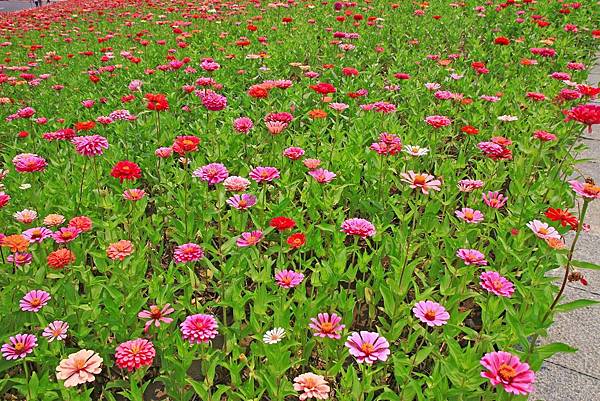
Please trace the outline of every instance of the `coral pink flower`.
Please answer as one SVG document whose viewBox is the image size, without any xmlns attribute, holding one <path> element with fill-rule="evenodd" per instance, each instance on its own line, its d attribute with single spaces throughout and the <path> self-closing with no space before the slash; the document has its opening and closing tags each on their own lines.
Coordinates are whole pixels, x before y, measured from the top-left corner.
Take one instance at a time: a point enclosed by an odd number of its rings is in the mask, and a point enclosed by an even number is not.
<svg viewBox="0 0 600 401">
<path fill-rule="evenodd" d="M 497 209 L 503 208 L 507 201 L 509 199 L 502 194 L 496 191 L 489 191 L 489 192 L 482 194 L 482 198 L 485 204 L 490 207 Z"/>
<path fill-rule="evenodd" d="M 181 263 L 194 262 L 199 260 L 204 257 L 204 252 L 202 248 L 198 245 L 194 243 L 187 243 L 182 245 L 177 246 L 174 251 L 174 259 L 176 263 Z"/>
<path fill-rule="evenodd" d="M 61 321 L 57 320 L 49 324 L 44 330 L 42 334 L 43 337 L 47 338 L 48 342 L 51 342 L 55 340 L 59 341 L 64 340 L 67 336 L 67 332 L 69 327 L 68 323 Z"/>
<path fill-rule="evenodd" d="M 440 326 L 445 325 L 449 319 L 450 315 L 443 306 L 438 303 L 431 301 L 421 301 L 416 303 L 412 310 L 414 314 L 421 322 L 426 323 L 429 327 Z"/>
<path fill-rule="evenodd" d="M 538 220 L 534 220 L 527 223 L 527 227 L 531 229 L 537 237 L 544 239 L 549 239 L 553 238 L 558 240 L 561 236 L 555 228 L 545 223 Z"/>
<path fill-rule="evenodd" d="M 331 182 L 336 176 L 336 174 L 325 169 L 320 168 L 318 169 L 312 170 L 307 173 L 312 176 L 317 182 L 322 184 Z"/>
<path fill-rule="evenodd" d="M 283 270 L 275 273 L 275 280 L 278 286 L 285 288 L 291 288 L 295 287 L 301 283 L 305 276 L 302 273 L 291 270 Z"/>
<path fill-rule="evenodd" d="M 455 213 L 457 217 L 466 222 L 470 224 L 476 224 L 484 220 L 484 215 L 480 211 L 469 208 L 463 208 L 460 210 L 456 210 Z"/>
<path fill-rule="evenodd" d="M 316 318 L 311 318 L 311 322 L 309 326 L 314 332 L 314 336 L 318 336 L 323 338 L 326 337 L 333 339 L 338 339 L 342 336 L 340 334 L 345 327 L 345 325 L 341 324 L 341 317 L 334 313 L 331 314 L 327 313 L 319 313 Z"/>
<path fill-rule="evenodd" d="M 57 231 L 52 234 L 52 236 L 56 243 L 67 243 L 72 241 L 79 236 L 80 232 L 77 228 L 70 226 L 60 228 L 58 231 Z"/>
<path fill-rule="evenodd" d="M 514 284 L 502 276 L 498 272 L 492 271 L 488 271 L 481 273 L 480 278 L 480 283 L 481 287 L 494 294 L 499 296 L 508 297 L 512 295 L 514 291 Z"/>
<path fill-rule="evenodd" d="M 151 305 L 148 310 L 143 310 L 138 313 L 138 317 L 142 319 L 149 319 L 145 324 L 144 329 L 146 333 L 152 324 L 159 328 L 161 323 L 170 324 L 174 319 L 165 317 L 174 312 L 174 309 L 167 303 L 161 308 L 156 305 Z"/>
<path fill-rule="evenodd" d="M 539 130 L 534 132 L 534 138 L 538 139 L 544 142 L 554 141 L 558 139 L 557 138 L 554 134 L 541 130 Z"/>
<path fill-rule="evenodd" d="M 278 121 L 268 121 L 264 123 L 267 129 L 271 135 L 277 135 L 281 133 L 287 128 L 288 124 L 284 122 Z"/>
<path fill-rule="evenodd" d="M 434 176 L 427 174 L 415 174 L 412 170 L 407 173 L 401 173 L 402 181 L 410 184 L 410 188 L 415 189 L 420 188 L 423 194 L 428 194 L 430 190 L 440 191 L 441 180 L 436 180 Z"/>
<path fill-rule="evenodd" d="M 591 182 L 586 182 L 582 183 L 572 179 L 569 183 L 571 187 L 579 196 L 592 200 L 596 199 L 600 199 L 600 186 L 595 185 L 595 183 Z"/>
<path fill-rule="evenodd" d="M 386 361 L 390 353 L 388 341 L 382 336 L 375 332 L 360 331 L 360 333 L 354 332 L 350 334 L 345 344 L 345 345 L 349 350 L 350 354 L 356 358 L 358 363 L 363 363 L 372 364 L 377 361 Z"/>
<path fill-rule="evenodd" d="M 130 372 L 143 366 L 151 366 L 155 355 L 155 350 L 152 342 L 146 339 L 137 338 L 137 339 L 128 341 L 121 344 L 116 348 L 115 356 L 116 364 L 120 369 L 126 369 Z"/>
<path fill-rule="evenodd" d="M 239 133 L 246 134 L 252 129 L 254 125 L 252 120 L 250 118 L 246 117 L 241 117 L 236 119 L 235 119 L 233 123 L 234 130 Z"/>
<path fill-rule="evenodd" d="M 251 194 L 242 194 L 240 195 L 236 194 L 226 200 L 226 203 L 232 207 L 239 210 L 246 210 L 256 204 L 256 197 Z"/>
<path fill-rule="evenodd" d="M 311 170 L 318 168 L 321 163 L 322 162 L 318 159 L 314 159 L 308 158 L 310 159 L 304 159 L 303 162 L 304 166 Z"/>
<path fill-rule="evenodd" d="M 40 243 L 44 240 L 52 236 L 52 231 L 45 227 L 36 227 L 27 230 L 23 232 L 23 236 L 31 243 L 35 242 Z"/>
<path fill-rule="evenodd" d="M 318 400 L 324 400 L 329 398 L 330 387 L 328 385 L 323 376 L 310 373 L 304 373 L 294 378 L 294 390 L 298 391 L 299 393 L 298 397 L 301 401 L 314 398 Z"/>
<path fill-rule="evenodd" d="M 277 168 L 273 167 L 259 167 L 261 166 L 255 168 L 249 173 L 249 177 L 253 180 L 258 183 L 266 182 L 270 182 L 280 177 L 280 174 Z"/>
<path fill-rule="evenodd" d="M 246 190 L 250 185 L 250 181 L 245 178 L 237 176 L 228 176 L 223 182 L 224 187 L 229 191 L 236 192 L 242 192 Z"/>
<path fill-rule="evenodd" d="M 72 218 L 69 222 L 68 226 L 71 227 L 78 229 L 81 232 L 86 232 L 91 230 L 93 224 L 91 219 L 85 216 L 79 216 Z"/>
<path fill-rule="evenodd" d="M 522 363 L 518 357 L 507 352 L 502 351 L 487 353 L 481 360 L 481 364 L 488 370 L 481 373 L 482 377 L 488 378 L 493 386 L 501 385 L 504 390 L 510 393 L 525 395 L 533 391 L 533 386 L 532 384 L 535 380 L 535 375 L 527 363 Z"/>
<path fill-rule="evenodd" d="M 13 337 L 9 337 L 9 342 L 2 345 L 0 351 L 5 359 L 10 360 L 14 360 L 24 358 L 33 351 L 34 348 L 38 346 L 36 336 L 29 334 L 18 334 Z"/>
<path fill-rule="evenodd" d="M 171 156 L 173 151 L 172 147 L 160 147 L 155 150 L 155 155 L 160 158 L 167 158 Z"/>
<path fill-rule="evenodd" d="M 103 359 L 98 354 L 91 350 L 83 349 L 75 353 L 70 354 L 66 359 L 62 360 L 56 370 L 58 380 L 64 380 L 64 387 L 73 387 L 87 382 L 91 382 L 95 380 L 95 375 L 101 372 Z"/>
<path fill-rule="evenodd" d="M 251 232 L 243 232 L 239 238 L 237 239 L 236 243 L 238 247 L 244 247 L 253 246 L 259 243 L 263 236 L 263 232 L 259 230 L 255 230 Z"/>
<path fill-rule="evenodd" d="M 196 170 L 192 173 L 193 176 L 205 181 L 210 185 L 214 185 L 218 183 L 223 182 L 229 175 L 227 168 L 223 164 L 219 163 L 211 163 L 200 168 Z"/>
<path fill-rule="evenodd" d="M 50 294 L 42 290 L 32 290 L 23 297 L 20 302 L 20 307 L 22 311 L 37 312 L 43 308 L 48 302 L 51 299 Z"/>
<path fill-rule="evenodd" d="M 218 335 L 218 325 L 216 320 L 212 315 L 202 314 L 197 314 L 186 317 L 184 323 L 181 323 L 180 328 L 183 339 L 189 341 L 190 344 L 195 344 L 206 343 Z"/>
<path fill-rule="evenodd" d="M 134 249 L 133 245 L 131 241 L 125 240 L 121 240 L 117 242 L 110 244 L 106 252 L 108 257 L 112 260 L 116 260 L 118 259 L 122 261 L 133 253 Z"/>
<path fill-rule="evenodd" d="M 453 122 L 450 118 L 443 116 L 437 115 L 433 115 L 435 116 L 429 116 L 425 118 L 425 122 L 431 126 L 435 128 L 439 128 L 444 127 L 449 125 Z"/>
<path fill-rule="evenodd" d="M 344 221 L 341 226 L 341 231 L 348 235 L 357 235 L 363 238 L 371 237 L 375 235 L 376 231 L 374 225 L 367 220 L 359 218 L 352 218 Z"/>
<path fill-rule="evenodd" d="M 126 189 L 123 193 L 123 198 L 130 201 L 136 201 L 140 200 L 145 197 L 146 193 L 144 190 L 135 188 L 131 188 L 133 189 Z"/>
<path fill-rule="evenodd" d="M 102 136 L 98 135 L 92 135 L 90 136 L 80 136 L 74 137 L 71 141 L 75 147 L 75 150 L 80 154 L 84 156 L 93 157 L 91 156 L 103 155 L 104 149 L 108 149 L 109 144 L 106 138 Z"/>
<path fill-rule="evenodd" d="M 487 260 L 485 258 L 484 254 L 477 250 L 471 249 L 459 249 L 456 255 L 464 261 L 465 265 L 469 265 L 484 266 L 488 264 Z"/>
</svg>

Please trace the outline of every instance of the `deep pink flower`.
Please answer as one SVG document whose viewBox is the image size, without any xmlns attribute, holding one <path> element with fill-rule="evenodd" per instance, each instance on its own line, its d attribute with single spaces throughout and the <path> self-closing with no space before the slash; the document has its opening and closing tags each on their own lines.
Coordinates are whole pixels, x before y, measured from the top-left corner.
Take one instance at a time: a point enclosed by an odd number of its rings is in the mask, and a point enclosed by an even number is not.
<svg viewBox="0 0 600 401">
<path fill-rule="evenodd" d="M 582 183 L 572 179 L 569 183 L 574 192 L 580 196 L 591 200 L 600 199 L 600 186 L 595 185 L 595 183 L 591 182 L 586 182 Z"/>
<path fill-rule="evenodd" d="M 506 203 L 508 199 L 502 194 L 496 191 L 491 191 L 482 194 L 482 198 L 485 204 L 490 207 L 498 209 L 502 208 Z"/>
<path fill-rule="evenodd" d="M 277 168 L 273 167 L 262 167 L 260 166 L 255 168 L 249 173 L 249 177 L 253 180 L 258 183 L 266 182 L 270 182 L 280 177 L 280 174 Z"/>
<path fill-rule="evenodd" d="M 291 288 L 295 287 L 301 283 L 305 276 L 302 273 L 291 270 L 283 270 L 275 273 L 275 280 L 278 286 L 285 288 Z"/>
<path fill-rule="evenodd" d="M 580 123 L 588 126 L 588 132 L 591 133 L 592 125 L 600 124 L 600 105 L 594 104 L 585 104 L 583 105 L 579 105 L 569 110 L 563 112 L 566 116 L 565 122 L 566 121 L 574 120 Z"/>
<path fill-rule="evenodd" d="M 487 260 L 485 259 L 485 255 L 477 250 L 471 249 L 459 249 L 456 254 L 456 255 L 464 261 L 465 265 L 469 265 L 484 266 L 488 264 Z"/>
<path fill-rule="evenodd" d="M 45 159 L 35 154 L 20 154 L 11 159 L 14 165 L 17 172 L 24 173 L 39 172 L 44 170 L 47 165 L 47 163 Z"/>
<path fill-rule="evenodd" d="M 155 350 L 152 342 L 146 339 L 137 338 L 137 339 L 128 341 L 121 344 L 116 348 L 115 357 L 116 364 L 119 368 L 126 369 L 130 372 L 143 366 L 151 366 L 155 355 Z"/>
<path fill-rule="evenodd" d="M 53 233 L 52 236 L 56 243 L 67 243 L 72 241 L 78 237 L 80 233 L 80 230 L 76 228 L 71 226 L 66 226 L 68 227 L 63 227 Z"/>
<path fill-rule="evenodd" d="M 514 287 L 513 283 L 508 280 L 497 272 L 493 271 L 488 271 L 486 272 L 482 272 L 480 276 L 480 283 L 481 287 L 494 294 L 499 296 L 508 297 L 512 295 L 514 291 Z"/>
<path fill-rule="evenodd" d="M 227 105 L 227 98 L 210 90 L 199 92 L 199 96 L 201 100 L 203 105 L 207 110 L 212 111 L 219 111 L 224 109 Z"/>
<path fill-rule="evenodd" d="M 388 341 L 382 336 L 375 332 L 360 331 L 360 333 L 354 332 L 350 334 L 345 344 L 345 345 L 349 350 L 350 354 L 356 358 L 358 363 L 363 363 L 372 364 L 377 361 L 386 361 L 390 353 Z"/>
<path fill-rule="evenodd" d="M 421 322 L 426 323 L 429 327 L 440 326 L 445 325 L 449 319 L 450 315 L 443 306 L 438 303 L 431 301 L 421 301 L 416 303 L 412 310 L 414 314 Z"/>
<path fill-rule="evenodd" d="M 9 337 L 9 342 L 2 345 L 0 351 L 5 359 L 10 360 L 14 360 L 24 358 L 33 351 L 33 349 L 37 347 L 37 339 L 35 335 L 29 334 L 18 334 L 13 337 Z"/>
<path fill-rule="evenodd" d="M 109 148 L 109 144 L 106 138 L 102 136 L 98 135 L 91 135 L 89 136 L 80 136 L 74 137 L 71 141 L 75 147 L 75 150 L 81 155 L 90 157 L 93 156 L 102 155 L 104 150 Z"/>
<path fill-rule="evenodd" d="M 336 176 L 337 175 L 325 169 L 320 168 L 318 169 L 312 170 L 307 173 L 312 176 L 317 182 L 322 184 L 331 182 Z"/>
<path fill-rule="evenodd" d="M 318 336 L 323 338 L 326 337 L 334 339 L 338 339 L 342 336 L 340 334 L 345 327 L 345 325 L 341 324 L 341 317 L 334 313 L 331 314 L 327 313 L 319 313 L 316 318 L 311 318 L 311 322 L 309 326 L 314 332 L 314 336 Z"/>
<path fill-rule="evenodd" d="M 138 313 L 138 317 L 142 319 L 149 319 L 145 324 L 144 329 L 146 333 L 152 324 L 159 328 L 161 323 L 170 324 L 174 319 L 165 317 L 174 312 L 174 309 L 167 303 L 161 308 L 156 305 L 151 305 L 148 310 L 143 310 Z"/>
<path fill-rule="evenodd" d="M 297 160 L 301 158 L 305 153 L 305 152 L 302 148 L 296 147 L 289 147 L 284 150 L 283 153 L 284 156 L 291 160 Z"/>
<path fill-rule="evenodd" d="M 425 122 L 429 125 L 435 128 L 439 128 L 444 127 L 450 125 L 453 121 L 449 118 L 444 116 L 436 115 L 432 115 L 434 116 L 429 116 L 425 118 Z"/>
<path fill-rule="evenodd" d="M 202 314 L 196 314 L 187 317 L 183 323 L 181 323 L 180 328 L 183 339 L 188 341 L 191 344 L 207 343 L 218 334 L 218 325 L 216 320 L 212 315 Z"/>
<path fill-rule="evenodd" d="M 246 134 L 252 129 L 254 125 L 252 120 L 250 118 L 246 117 L 241 117 L 236 119 L 235 119 L 233 123 L 234 130 L 239 133 Z"/>
<path fill-rule="evenodd" d="M 196 262 L 204 257 L 204 252 L 202 248 L 198 245 L 194 243 L 188 243 L 181 245 L 177 246 L 174 251 L 174 259 L 176 263 L 181 263 Z"/>
<path fill-rule="evenodd" d="M 223 164 L 219 163 L 212 163 L 199 168 L 192 173 L 193 177 L 197 177 L 211 185 L 219 183 L 225 180 L 229 175 L 227 168 Z"/>
<path fill-rule="evenodd" d="M 352 218 L 344 221 L 341 226 L 341 231 L 348 235 L 357 235 L 363 238 L 371 237 L 375 235 L 376 231 L 374 225 L 367 220 L 360 218 Z"/>
<path fill-rule="evenodd" d="M 259 243 L 263 236 L 263 232 L 259 230 L 255 230 L 251 232 L 243 232 L 237 240 L 236 243 L 238 247 L 244 247 L 253 246 Z"/>
<path fill-rule="evenodd" d="M 32 290 L 23 297 L 20 302 L 20 308 L 22 311 L 37 312 L 43 308 L 48 302 L 51 299 L 50 294 L 45 291 L 41 290 Z"/>
<path fill-rule="evenodd" d="M 52 236 L 53 232 L 49 229 L 45 227 L 34 227 L 23 232 L 23 236 L 32 243 L 36 242 L 40 243 L 44 240 Z"/>
<path fill-rule="evenodd" d="M 527 363 L 522 363 L 518 357 L 507 352 L 502 351 L 487 353 L 481 360 L 481 364 L 488 370 L 481 373 L 482 377 L 488 378 L 493 386 L 501 385 L 504 390 L 510 393 L 525 395 L 533 391 L 533 387 L 532 383 L 535 381 L 535 375 Z"/>
</svg>

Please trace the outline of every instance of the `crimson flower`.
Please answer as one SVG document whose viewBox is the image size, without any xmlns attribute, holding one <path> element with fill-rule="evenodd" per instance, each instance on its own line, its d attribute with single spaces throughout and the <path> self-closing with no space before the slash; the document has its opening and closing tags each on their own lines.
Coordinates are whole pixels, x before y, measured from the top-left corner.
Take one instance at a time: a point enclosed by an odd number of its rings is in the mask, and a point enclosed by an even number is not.
<svg viewBox="0 0 600 401">
<path fill-rule="evenodd" d="M 565 210 L 552 208 L 548 208 L 548 209 L 545 213 L 546 217 L 553 221 L 559 221 L 563 227 L 570 226 L 572 230 L 577 230 L 579 223 L 576 217 L 572 215 L 569 211 Z"/>
<path fill-rule="evenodd" d="M 134 181 L 141 177 L 141 170 L 137 164 L 130 161 L 126 160 L 117 162 L 111 171 L 111 176 L 119 179 L 121 183 L 125 180 L 129 180 Z"/>
</svg>

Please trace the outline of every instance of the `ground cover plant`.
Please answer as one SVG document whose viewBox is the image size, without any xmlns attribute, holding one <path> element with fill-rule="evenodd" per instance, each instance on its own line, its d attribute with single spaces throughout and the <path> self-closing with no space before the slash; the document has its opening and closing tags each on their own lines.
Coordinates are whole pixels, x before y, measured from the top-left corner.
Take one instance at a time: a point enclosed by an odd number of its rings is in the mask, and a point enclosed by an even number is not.
<svg viewBox="0 0 600 401">
<path fill-rule="evenodd" d="M 535 373 L 553 353 L 575 351 L 565 343 L 539 344 L 556 313 L 590 305 L 592 301 L 560 302 L 567 281 L 586 281 L 583 269 L 599 267 L 573 259 L 573 250 L 587 229 L 585 217 L 589 203 L 600 197 L 600 186 L 577 173 L 574 156 L 582 147 L 575 142 L 582 130 L 600 122 L 600 106 L 592 104 L 600 90 L 584 84 L 600 36 L 592 2 L 534 1 L 331 2 L 189 1 L 69 0 L 40 10 L 0 15 L 1 261 L 0 320 L 0 387 L 7 400 L 308 400 L 525 400 L 535 387 Z M 559 287 L 546 274 L 559 267 Z"/>
</svg>

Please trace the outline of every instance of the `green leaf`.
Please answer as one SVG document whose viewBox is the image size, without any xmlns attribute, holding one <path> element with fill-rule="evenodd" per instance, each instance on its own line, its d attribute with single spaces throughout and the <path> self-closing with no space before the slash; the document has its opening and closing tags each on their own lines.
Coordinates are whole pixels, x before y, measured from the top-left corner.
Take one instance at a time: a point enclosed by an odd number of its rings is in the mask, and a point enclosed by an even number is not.
<svg viewBox="0 0 600 401">
<path fill-rule="evenodd" d="M 541 359 L 546 359 L 557 353 L 572 353 L 577 351 L 577 349 L 570 346 L 564 343 L 556 342 L 539 347 L 536 352 Z"/>
<path fill-rule="evenodd" d="M 598 301 L 586 299 L 581 299 L 563 304 L 558 305 L 555 309 L 556 311 L 561 312 L 565 312 L 594 305 L 599 304 L 600 302 Z"/>
<path fill-rule="evenodd" d="M 600 270 L 600 265 L 593 263 L 585 261 L 572 260 L 571 263 L 573 266 L 585 269 L 594 270 Z"/>
</svg>

